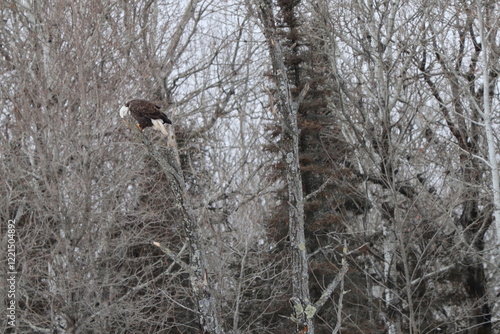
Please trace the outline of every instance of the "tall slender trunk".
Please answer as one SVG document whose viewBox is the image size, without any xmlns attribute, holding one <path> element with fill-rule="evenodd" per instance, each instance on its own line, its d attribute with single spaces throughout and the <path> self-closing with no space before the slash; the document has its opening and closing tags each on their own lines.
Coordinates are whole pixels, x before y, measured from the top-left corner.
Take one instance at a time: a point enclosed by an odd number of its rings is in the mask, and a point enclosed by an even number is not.
<svg viewBox="0 0 500 334">
<path fill-rule="evenodd" d="M 316 310 L 310 301 L 308 264 L 304 228 L 304 202 L 301 175 L 299 165 L 299 130 L 297 122 L 297 114 L 300 96 L 297 102 L 293 100 L 291 92 L 291 82 L 287 74 L 287 69 L 284 63 L 284 55 L 277 31 L 274 18 L 274 7 L 271 0 L 266 0 L 259 3 L 260 18 L 264 28 L 264 33 L 268 44 L 274 77 L 277 88 L 278 100 L 278 111 L 283 131 L 281 150 L 285 160 L 288 191 L 289 234 L 292 265 L 292 283 L 293 295 L 291 299 L 294 309 L 293 319 L 297 324 L 302 333 L 314 333 L 313 318 Z"/>
<path fill-rule="evenodd" d="M 200 329 L 202 333 L 213 334 L 224 334 L 219 313 L 217 307 L 218 303 L 212 292 L 212 288 L 208 273 L 208 267 L 203 248 L 202 239 L 199 232 L 199 228 L 189 195 L 187 189 L 181 167 L 175 139 L 172 131 L 168 138 L 168 143 L 165 151 L 153 146 L 144 136 L 143 140 L 153 158 L 157 161 L 168 180 L 175 199 L 175 204 L 180 211 L 183 218 L 183 226 L 190 252 L 190 265 L 191 269 L 189 278 L 191 287 L 197 307 Z"/>
<path fill-rule="evenodd" d="M 494 86 L 490 84 L 490 61 L 489 56 L 490 52 L 488 40 L 484 25 L 484 19 L 483 10 L 479 0 L 477 0 L 477 9 L 480 32 L 481 43 L 483 49 L 482 54 L 482 58 L 484 68 L 483 75 L 483 111 L 482 109 L 486 136 L 488 147 L 488 159 L 492 174 L 492 187 L 493 193 L 494 211 L 496 230 L 497 245 L 500 246 L 500 181 L 499 172 L 496 154 L 495 141 L 492 126 L 491 101 L 491 96 L 493 92 Z"/>
</svg>

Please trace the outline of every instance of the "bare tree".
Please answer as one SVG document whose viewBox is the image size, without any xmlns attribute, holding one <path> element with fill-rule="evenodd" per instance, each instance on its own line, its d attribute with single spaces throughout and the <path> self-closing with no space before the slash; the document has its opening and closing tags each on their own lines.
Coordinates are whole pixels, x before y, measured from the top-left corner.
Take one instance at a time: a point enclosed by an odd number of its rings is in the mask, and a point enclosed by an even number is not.
<svg viewBox="0 0 500 334">
<path fill-rule="evenodd" d="M 342 142 L 329 135 L 335 128 L 331 119 L 323 114 L 326 105 L 324 97 L 326 93 L 321 84 L 322 80 L 316 72 L 321 65 L 315 64 L 314 44 L 307 40 L 301 38 L 300 18 L 296 13 L 300 7 L 300 2 L 279 1 L 276 9 L 272 1 L 255 3 L 269 50 L 272 72 L 271 77 L 275 84 L 275 94 L 270 94 L 270 107 L 274 109 L 279 122 L 274 131 L 279 138 L 276 147 L 282 158 L 281 162 L 287 189 L 283 209 L 288 215 L 288 232 L 289 254 L 291 265 L 291 279 L 292 293 L 290 299 L 292 307 L 291 319 L 301 333 L 314 333 L 316 319 L 325 304 L 343 279 L 348 267 L 344 259 L 339 263 L 335 275 L 328 276 L 329 282 L 319 289 L 316 302 L 312 302 L 309 261 L 312 255 L 319 253 L 322 249 L 313 249 L 317 242 L 305 239 L 307 228 L 311 231 L 316 223 L 317 227 L 333 216 L 327 207 L 330 201 L 324 201 L 325 205 L 320 205 L 321 199 L 332 187 L 335 172 L 329 168 L 336 163 L 337 156 L 344 153 L 340 147 Z M 327 154 L 327 163 L 321 162 L 320 154 Z M 280 213 L 276 215 L 279 223 L 284 224 Z M 304 45 L 308 45 L 310 53 L 302 51 Z M 332 149 L 335 144 L 339 144 L 337 153 Z M 321 171 L 330 177 L 314 174 Z M 312 57 L 310 63 L 306 61 L 308 57 Z M 346 247 L 340 246 L 346 254 Z M 341 311 L 335 313 L 338 319 Z M 340 329 L 340 322 L 335 328 Z M 340 310 L 343 306 L 337 305 Z"/>
<path fill-rule="evenodd" d="M 223 137 L 225 124 L 234 118 L 244 119 L 232 109 L 243 101 L 234 98 L 236 89 L 255 96 L 254 82 L 248 82 L 248 60 L 257 44 L 240 42 L 249 35 L 238 22 L 206 40 L 203 20 L 229 12 L 222 2 L 194 1 L 181 8 L 177 2 L 94 2 L 42 4 L 25 0 L 2 9 L 7 24 L 2 31 L 2 78 L 6 84 L 2 89 L 2 175 L 7 181 L 2 184 L 2 193 L 7 199 L 1 218 L 7 221 L 20 212 L 19 226 L 19 330 L 43 332 L 121 332 L 196 331 L 199 325 L 196 283 L 185 285 L 192 272 L 185 266 L 186 234 L 181 227 L 200 232 L 199 256 L 208 256 L 210 265 L 217 256 L 209 242 L 212 226 L 226 226 L 238 209 L 266 190 L 255 185 L 267 160 L 254 156 L 252 148 L 260 144 L 256 134 L 249 134 L 246 149 L 249 153 L 235 164 L 228 145 L 224 145 L 226 162 L 206 159 Z M 195 199 L 183 202 L 194 211 L 197 218 L 187 226 L 180 223 L 187 211 L 177 210 L 167 177 L 155 158 L 118 118 L 116 112 L 126 99 L 137 96 L 158 100 L 163 106 L 174 105 L 167 111 L 175 123 L 183 174 L 187 181 L 179 194 Z M 215 286 L 226 277 L 212 267 L 196 276 L 200 284 L 207 278 Z M 251 181 L 236 177 L 247 160 L 259 161 Z M 220 324 L 212 328 L 208 317 L 201 323 L 207 331 L 222 332 Z M 226 204 L 219 219 L 212 212 L 221 202 Z M 165 145 L 146 131 L 145 136 L 161 148 Z M 152 241 L 168 247 L 173 252 L 167 256 Z M 213 179 L 208 172 L 218 171 L 221 178 Z M 249 129 L 254 124 L 249 115 L 245 123 Z M 216 300 L 226 295 L 216 290 Z M 218 301 L 211 311 L 222 307 Z M 234 192 L 239 184 L 241 193 Z"/>
<path fill-rule="evenodd" d="M 3 22 L 0 31 L 0 151 L 2 255 L 8 238 L 7 222 L 16 220 L 16 329 L 2 319 L 0 325 L 5 332 L 62 333 L 224 332 L 241 333 L 494 333 L 495 280 L 494 221 L 496 128 L 498 72 L 498 5 L 493 1 L 437 3 L 426 1 L 252 1 L 242 4 L 216 0 L 160 1 L 19 1 L 0 6 Z M 118 118 L 117 111 L 126 100 L 139 97 L 156 101 L 173 121 L 167 142 L 148 129 L 141 133 Z M 0 289 L 7 292 L 5 263 Z"/>
<path fill-rule="evenodd" d="M 304 229 L 304 203 L 301 174 L 299 168 L 299 132 L 297 120 L 297 112 L 300 101 L 294 101 L 291 94 L 292 84 L 287 75 L 287 69 L 284 63 L 284 52 L 277 31 L 275 20 L 275 11 L 272 1 L 266 1 L 259 4 L 259 12 L 269 50 L 277 91 L 281 124 L 283 131 L 283 143 L 281 148 L 285 161 L 288 192 L 289 235 L 290 241 L 292 271 L 291 275 L 293 294 L 291 299 L 294 309 L 294 318 L 298 326 L 303 327 L 305 333 L 314 333 L 313 317 L 315 312 L 311 302 L 309 291 L 309 272 Z"/>
<path fill-rule="evenodd" d="M 389 332 L 423 332 L 438 328 L 442 330 L 491 331 L 491 315 L 483 257 L 485 234 L 491 225 L 492 218 L 491 201 L 483 190 L 489 179 L 483 172 L 486 153 L 483 147 L 484 134 L 478 125 L 483 121 L 473 105 L 480 105 L 477 70 L 481 49 L 477 41 L 474 11 L 467 6 L 456 12 L 439 6 L 440 15 L 431 10 L 427 1 L 407 7 L 402 2 L 384 2 L 376 3 L 356 2 L 350 7 L 340 3 L 322 2 L 310 5 L 310 11 L 316 14 L 317 24 L 310 32 L 321 36 L 321 47 L 331 62 L 332 86 L 343 92 L 339 100 L 331 99 L 331 108 L 343 117 L 343 133 L 356 151 L 356 159 L 352 161 L 366 181 L 366 193 L 373 207 L 362 226 L 363 231 L 378 241 L 370 247 L 373 253 L 365 257 L 368 282 L 367 295 L 384 300 L 379 315 Z M 460 302 L 450 299 L 449 288 L 457 278 L 463 287 L 455 293 L 465 297 Z M 442 305 L 437 298 L 445 298 L 447 305 L 455 305 L 460 312 L 438 312 Z M 450 259 L 442 245 L 445 240 L 456 251 Z M 430 287 L 437 290 L 435 297 L 428 293 Z M 449 19 L 454 20 L 455 26 L 447 24 Z M 454 32 L 458 39 L 449 38 Z"/>
<path fill-rule="evenodd" d="M 491 169 L 492 188 L 494 203 L 494 212 L 497 235 L 496 233 L 497 245 L 500 241 L 500 226 L 498 225 L 500 221 L 500 186 L 498 166 L 496 158 L 496 141 L 493 133 L 492 110 L 492 103 L 495 91 L 495 86 L 498 79 L 498 75 L 497 70 L 492 65 L 498 62 L 500 55 L 492 51 L 498 48 L 496 41 L 496 31 L 491 28 L 491 22 L 497 20 L 498 17 L 493 16 L 495 3 L 486 3 L 482 4 L 480 1 L 476 1 L 477 9 L 477 18 L 479 29 L 479 36 L 481 41 L 483 74 L 483 85 L 482 89 L 483 93 L 482 101 L 483 103 L 482 108 L 479 107 L 483 118 L 488 149 L 488 159 Z M 486 22 L 491 29 L 486 29 Z"/>
</svg>

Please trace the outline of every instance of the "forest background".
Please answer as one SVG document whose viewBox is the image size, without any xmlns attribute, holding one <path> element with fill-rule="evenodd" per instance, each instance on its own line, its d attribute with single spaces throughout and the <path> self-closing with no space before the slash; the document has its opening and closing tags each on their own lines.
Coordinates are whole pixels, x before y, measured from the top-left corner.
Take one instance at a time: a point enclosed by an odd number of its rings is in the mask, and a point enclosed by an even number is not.
<svg viewBox="0 0 500 334">
<path fill-rule="evenodd" d="M 500 334 L 500 200 L 498 173 L 500 6 L 496 0 L 381 0 L 245 0 L 143 0 L 63 1 L 7 0 L 0 3 L 0 182 L 1 256 L 0 281 L 0 327 L 4 333 L 439 333 Z M 160 104 L 173 122 L 167 139 L 148 129 L 142 134 L 118 117 L 118 109 L 131 98 L 144 98 Z M 15 303 L 13 323 L 9 307 Z"/>
</svg>

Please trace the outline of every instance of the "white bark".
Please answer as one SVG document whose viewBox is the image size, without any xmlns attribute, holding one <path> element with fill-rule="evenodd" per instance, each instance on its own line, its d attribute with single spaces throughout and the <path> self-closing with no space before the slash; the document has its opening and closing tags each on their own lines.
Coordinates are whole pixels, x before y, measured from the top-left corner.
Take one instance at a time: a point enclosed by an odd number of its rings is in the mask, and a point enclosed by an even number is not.
<svg viewBox="0 0 500 334">
<path fill-rule="evenodd" d="M 384 299 L 386 307 L 386 310 L 390 310 L 395 299 L 395 295 L 394 291 L 392 287 L 392 277 L 393 257 L 395 253 L 396 249 L 394 235 L 390 232 L 386 226 L 383 227 L 384 241 L 384 279 L 385 283 L 384 294 Z M 388 334 L 396 334 L 396 326 L 394 322 L 390 318 L 385 315 L 381 315 L 385 321 L 388 328 Z"/>
<path fill-rule="evenodd" d="M 483 10 L 480 0 L 476 0 L 477 9 L 482 49 L 482 59 L 484 68 L 483 75 L 483 116 L 487 142 L 488 148 L 488 158 L 492 176 L 492 184 L 494 207 L 494 212 L 496 232 L 496 242 L 500 247 L 500 183 L 496 150 L 495 145 L 495 139 L 493 133 L 492 124 L 491 101 L 489 95 L 490 78 L 489 77 L 490 64 L 489 59 L 489 48 L 488 39 L 485 32 Z M 500 262 L 499 258 L 496 263 Z"/>
</svg>

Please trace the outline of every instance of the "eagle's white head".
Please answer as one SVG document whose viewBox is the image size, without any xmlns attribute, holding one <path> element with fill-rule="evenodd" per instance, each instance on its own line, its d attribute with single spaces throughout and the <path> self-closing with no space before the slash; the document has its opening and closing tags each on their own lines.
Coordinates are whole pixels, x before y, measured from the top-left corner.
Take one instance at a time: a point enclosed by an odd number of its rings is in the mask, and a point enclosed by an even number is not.
<svg viewBox="0 0 500 334">
<path fill-rule="evenodd" d="M 128 106 L 127 105 L 123 105 L 125 106 L 122 106 L 119 112 L 121 118 L 123 118 L 128 115 L 130 114 L 130 110 Z"/>
</svg>

